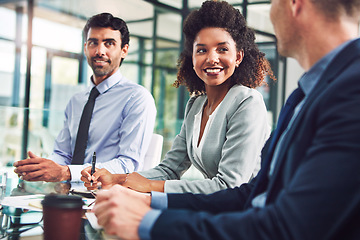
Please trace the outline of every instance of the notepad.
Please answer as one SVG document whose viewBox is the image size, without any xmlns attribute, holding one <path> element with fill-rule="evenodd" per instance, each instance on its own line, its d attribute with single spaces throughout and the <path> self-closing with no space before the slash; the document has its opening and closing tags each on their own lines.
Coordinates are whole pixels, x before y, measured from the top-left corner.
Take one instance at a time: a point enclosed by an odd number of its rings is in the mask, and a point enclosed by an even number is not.
<svg viewBox="0 0 360 240">
<path fill-rule="evenodd" d="M 41 201 L 43 200 L 35 200 L 28 203 L 28 205 L 32 207 L 39 208 L 37 209 L 42 209 L 42 206 Z"/>
</svg>

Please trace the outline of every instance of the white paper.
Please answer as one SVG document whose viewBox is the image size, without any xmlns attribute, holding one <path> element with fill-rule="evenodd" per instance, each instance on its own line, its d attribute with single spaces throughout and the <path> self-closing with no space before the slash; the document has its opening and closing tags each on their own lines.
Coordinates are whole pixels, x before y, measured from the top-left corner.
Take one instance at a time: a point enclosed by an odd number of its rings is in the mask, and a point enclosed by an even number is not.
<svg viewBox="0 0 360 240">
<path fill-rule="evenodd" d="M 46 196 L 42 194 L 37 194 L 33 195 L 29 195 L 15 196 L 5 197 L 1 204 L 4 206 L 14 207 L 17 208 L 21 208 L 36 211 L 42 211 L 42 207 L 41 202 L 44 198 Z M 83 198 L 82 199 L 84 203 L 83 208 L 84 209 L 92 209 L 94 204 L 92 204 L 89 208 L 89 205 L 95 201 L 95 199 Z"/>
<path fill-rule="evenodd" d="M 6 206 L 18 208 L 22 208 L 31 210 L 36 211 L 42 211 L 42 208 L 36 207 L 34 206 L 38 206 L 38 203 L 42 204 L 41 203 L 41 201 L 44 199 L 45 195 L 41 194 L 36 194 L 34 195 L 29 195 L 15 196 L 5 197 L 1 204 L 4 206 Z"/>
</svg>

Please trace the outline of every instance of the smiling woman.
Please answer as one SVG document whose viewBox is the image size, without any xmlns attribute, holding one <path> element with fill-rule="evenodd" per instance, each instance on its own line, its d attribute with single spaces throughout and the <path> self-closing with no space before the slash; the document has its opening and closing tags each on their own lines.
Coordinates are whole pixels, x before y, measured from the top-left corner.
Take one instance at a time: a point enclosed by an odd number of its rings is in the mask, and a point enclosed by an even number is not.
<svg viewBox="0 0 360 240">
<path fill-rule="evenodd" d="M 234 74 L 230 77 L 231 85 L 240 84 L 251 88 L 255 88 L 263 84 L 265 76 L 268 74 L 270 78 L 275 79 L 269 64 L 265 58 L 265 54 L 260 52 L 255 42 L 255 35 L 254 31 L 247 27 L 245 19 L 240 12 L 229 4 L 224 3 L 214 4 L 207 1 L 203 4 L 202 8 L 191 13 L 186 20 L 183 31 L 186 37 L 184 50 L 181 54 L 179 61 L 179 67 L 178 78 L 174 86 L 186 85 L 191 94 L 201 94 L 206 93 L 204 81 L 193 69 L 194 54 L 196 53 L 196 42 L 202 30 L 208 28 L 216 28 L 225 31 L 230 37 L 230 42 L 234 42 L 235 52 L 242 54 L 243 58 L 241 62 L 241 66 L 234 69 Z M 226 41 L 222 44 L 230 45 Z M 200 48 L 200 52 L 207 51 Z"/>
<path fill-rule="evenodd" d="M 260 152 L 270 132 L 268 124 L 266 108 L 261 94 L 253 88 L 262 84 L 267 73 L 273 77 L 269 64 L 255 44 L 254 32 L 247 27 L 245 20 L 239 11 L 226 2 L 206 1 L 199 10 L 192 11 L 184 23 L 185 43 L 185 48 L 179 59 L 179 71 L 175 86 L 185 85 L 193 96 L 188 102 L 185 112 L 185 118 L 180 133 L 176 137 L 170 151 L 165 155 L 165 159 L 155 168 L 137 173 L 131 173 L 126 177 L 122 174 L 111 174 L 105 170 L 99 170 L 90 177 L 89 168 L 84 170 L 82 179 L 91 190 L 90 180 L 101 182 L 104 189 L 118 183 L 141 192 L 159 191 L 164 192 L 181 192 L 210 193 L 223 189 L 237 186 L 252 179 L 257 173 L 260 167 Z M 180 178 L 192 165 L 203 174 L 205 179 L 191 181 Z"/>
<path fill-rule="evenodd" d="M 214 28 L 205 28 L 200 31 L 194 41 L 193 53 L 192 58 L 194 67 L 193 67 L 196 74 L 204 83 L 206 88 L 223 84 L 231 77 L 235 70 L 235 67 L 238 67 L 242 61 L 244 54 L 243 50 L 237 51 L 235 42 L 227 31 L 221 28 Z M 230 84 L 228 83 L 224 85 Z"/>
<path fill-rule="evenodd" d="M 127 181 L 124 185 L 139 191 L 151 191 L 209 193 L 230 187 L 234 187 L 250 180 L 255 176 L 260 167 L 260 152 L 269 134 L 269 129 L 266 113 L 266 109 L 261 94 L 254 89 L 263 84 L 267 74 L 275 80 L 269 63 L 258 49 L 255 43 L 255 34 L 246 24 L 245 20 L 241 13 L 227 2 L 206 1 L 199 10 L 192 11 L 185 21 L 183 29 L 185 36 L 185 47 L 179 58 L 179 68 L 177 80 L 175 86 L 185 85 L 193 96 L 189 101 L 186 110 L 184 123 L 180 133 L 175 140 L 173 146 L 159 166 L 153 169 L 140 173 L 143 177 L 151 179 L 147 188 L 140 189 L 139 178 L 136 173 L 130 174 Z M 188 169 L 191 164 L 195 167 L 205 176 L 204 180 L 193 181 L 179 180 L 180 176 Z"/>
</svg>

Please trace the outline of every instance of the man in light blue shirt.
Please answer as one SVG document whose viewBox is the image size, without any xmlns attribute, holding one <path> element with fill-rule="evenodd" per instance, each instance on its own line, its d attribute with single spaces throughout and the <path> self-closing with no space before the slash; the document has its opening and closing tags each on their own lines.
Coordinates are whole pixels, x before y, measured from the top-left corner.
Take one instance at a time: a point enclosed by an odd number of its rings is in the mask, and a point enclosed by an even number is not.
<svg viewBox="0 0 360 240">
<path fill-rule="evenodd" d="M 86 41 L 84 45 L 84 51 L 89 65 L 93 71 L 89 88 L 85 91 L 74 95 L 70 100 L 66 108 L 64 125 L 55 142 L 54 151 L 48 159 L 41 158 L 29 151 L 29 158 L 14 163 L 15 171 L 22 179 L 30 181 L 59 181 L 70 180 L 75 181 L 80 180 L 82 169 L 91 163 L 93 153 L 96 152 L 96 167 L 105 168 L 112 173 L 126 173 L 142 169 L 143 160 L 151 139 L 156 115 L 156 109 L 153 97 L 145 88 L 126 79 L 121 73 L 119 68 L 123 60 L 127 55 L 129 44 L 129 33 L 125 22 L 107 13 L 101 13 L 90 18 L 84 28 L 84 37 Z M 94 86 L 100 94 L 96 99 L 89 128 L 89 132 L 85 154 L 84 165 L 72 165 L 73 156 L 79 124 L 83 109 L 89 97 L 89 93 Z"/>
</svg>

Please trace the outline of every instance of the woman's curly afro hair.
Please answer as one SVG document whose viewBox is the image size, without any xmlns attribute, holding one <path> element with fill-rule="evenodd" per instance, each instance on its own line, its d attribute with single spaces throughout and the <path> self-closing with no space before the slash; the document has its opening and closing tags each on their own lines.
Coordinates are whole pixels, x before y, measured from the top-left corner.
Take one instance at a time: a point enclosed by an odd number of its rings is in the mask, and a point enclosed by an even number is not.
<svg viewBox="0 0 360 240">
<path fill-rule="evenodd" d="M 225 29 L 231 36 L 235 42 L 238 51 L 244 50 L 244 57 L 239 67 L 236 68 L 234 73 L 229 80 L 231 81 L 231 85 L 240 84 L 251 88 L 255 88 L 263 84 L 266 74 L 275 80 L 269 63 L 266 59 L 264 53 L 260 52 L 255 42 L 255 32 L 247 26 L 246 21 L 240 11 L 225 1 L 205 1 L 202 5 L 200 9 L 192 11 L 185 20 L 183 30 L 185 37 L 185 44 L 184 49 L 179 58 L 178 63 L 179 70 L 177 76 L 174 86 L 178 87 L 185 84 L 191 94 L 205 94 L 205 83 L 198 77 L 193 69 L 192 54 L 194 41 L 199 31 L 205 28 L 212 27 Z"/>
</svg>

